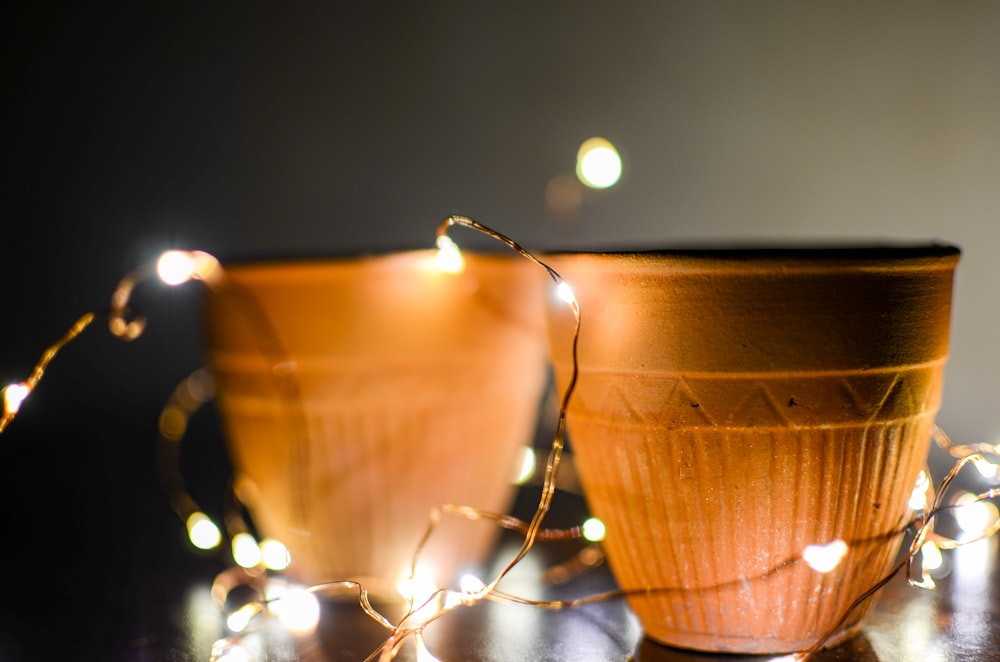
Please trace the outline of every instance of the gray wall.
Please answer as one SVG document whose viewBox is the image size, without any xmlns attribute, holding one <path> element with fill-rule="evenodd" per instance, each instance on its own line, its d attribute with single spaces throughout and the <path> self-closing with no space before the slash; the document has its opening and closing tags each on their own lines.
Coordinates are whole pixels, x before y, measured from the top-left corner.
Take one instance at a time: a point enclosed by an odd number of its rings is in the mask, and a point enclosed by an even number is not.
<svg viewBox="0 0 1000 662">
<path fill-rule="evenodd" d="M 997 398 L 1000 260 L 1000 185 L 1000 2 L 733 2 L 411 2 L 325 3 L 299 10 L 175 3 L 161 9 L 94 10 L 53 4 L 23 12 L 6 28 L 12 68 L 4 117 L 1 276 L 20 285 L 9 295 L 3 370 L 20 369 L 79 312 L 102 303 L 118 275 L 169 245 L 207 249 L 227 258 L 334 253 L 429 245 L 438 220 L 453 212 L 467 213 L 533 247 L 661 245 L 694 240 L 934 239 L 957 243 L 965 250 L 958 278 L 952 353 L 942 422 L 959 441 L 1000 440 Z M 626 160 L 621 184 L 590 199 L 573 218 L 555 218 L 545 210 L 544 187 L 553 176 L 572 171 L 577 145 L 592 134 L 615 141 Z M 196 339 L 187 339 L 189 300 L 149 303 L 171 344 L 158 354 L 195 352 Z M 120 377 L 134 381 L 146 371 L 141 363 Z"/>
</svg>

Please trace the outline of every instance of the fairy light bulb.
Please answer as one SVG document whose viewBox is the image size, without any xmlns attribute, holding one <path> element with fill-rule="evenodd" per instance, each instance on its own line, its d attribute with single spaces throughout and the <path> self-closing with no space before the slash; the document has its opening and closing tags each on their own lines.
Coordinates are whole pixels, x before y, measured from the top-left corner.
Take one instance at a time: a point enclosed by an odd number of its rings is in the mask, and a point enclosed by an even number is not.
<svg viewBox="0 0 1000 662">
<path fill-rule="evenodd" d="M 808 565 L 818 572 L 823 573 L 830 572 L 838 566 L 848 550 L 848 546 L 845 541 L 837 539 L 825 545 L 808 545 L 803 552 L 802 557 Z"/>
<path fill-rule="evenodd" d="M 436 241 L 437 251 L 435 258 L 435 264 L 440 271 L 447 273 L 456 274 L 462 272 L 464 268 L 464 259 L 458 246 L 451 238 L 443 234 L 438 236 Z"/>
<path fill-rule="evenodd" d="M 622 171 L 622 163 L 620 155 L 612 143 L 603 138 L 595 137 L 584 142 L 578 150 L 577 159 L 577 176 L 582 183 L 591 188 L 598 189 L 604 189 L 613 186 L 619 181 Z"/>
<path fill-rule="evenodd" d="M 974 494 L 966 492 L 957 497 L 955 503 L 957 507 L 954 512 L 954 517 L 959 528 L 970 537 L 975 537 L 983 534 L 1000 516 L 1000 512 L 995 505 L 986 501 L 982 501 Z"/>
<path fill-rule="evenodd" d="M 244 647 L 237 643 L 234 643 L 227 640 L 219 640 L 213 645 L 210 660 L 212 662 L 251 662 L 251 657 Z"/>
<path fill-rule="evenodd" d="M 939 569 L 943 564 L 943 557 L 937 544 L 933 541 L 927 541 L 920 547 L 921 563 L 923 569 L 929 571 Z"/>
<path fill-rule="evenodd" d="M 909 506 L 912 511 L 923 511 L 927 506 L 927 490 L 930 483 L 927 471 L 921 470 L 919 474 L 909 500 Z"/>
<path fill-rule="evenodd" d="M 24 401 L 32 391 L 25 383 L 14 383 L 7 386 L 3 389 L 3 394 L 4 410 L 6 414 L 11 415 L 16 414 Z"/>
<path fill-rule="evenodd" d="M 300 586 L 290 586 L 281 586 L 277 590 L 269 591 L 269 599 L 268 608 L 277 618 L 283 627 L 293 635 L 302 636 L 312 633 L 318 626 L 320 619 L 320 603 L 313 592 Z"/>
<path fill-rule="evenodd" d="M 583 522 L 581 529 L 583 537 L 590 542 L 599 542 L 605 539 L 606 533 L 606 527 L 602 520 L 592 517 Z"/>
<path fill-rule="evenodd" d="M 426 646 L 422 636 L 418 632 L 415 637 L 416 658 L 417 662 L 441 662 L 441 660 L 432 654 Z"/>
<path fill-rule="evenodd" d="M 262 611 L 259 603 L 248 603 L 239 608 L 227 617 L 226 622 L 226 626 L 231 632 L 238 633 L 244 632 L 252 619 Z"/>
<path fill-rule="evenodd" d="M 167 250 L 157 259 L 156 270 L 159 277 L 165 284 L 173 286 L 182 284 L 194 279 L 211 282 L 216 279 L 221 268 L 216 257 L 202 251 Z"/>
<path fill-rule="evenodd" d="M 199 511 L 192 514 L 186 519 L 186 526 L 190 542 L 198 549 L 207 550 L 215 549 L 221 542 L 221 533 L 217 525 L 204 513 Z"/>
<path fill-rule="evenodd" d="M 163 253 L 157 261 L 157 273 L 162 281 L 168 285 L 178 285 L 186 282 L 191 279 L 195 271 L 195 262 L 189 251 L 171 250 Z"/>
<path fill-rule="evenodd" d="M 577 302 L 573 288 L 565 281 L 560 281 L 556 289 L 556 294 L 559 299 L 570 305 L 575 305 Z"/>
<path fill-rule="evenodd" d="M 516 474 L 512 482 L 516 485 L 522 485 L 528 482 L 533 476 L 536 470 L 537 463 L 534 449 L 527 446 L 522 446 L 520 450 L 520 456 L 519 460 L 516 464 L 517 468 Z"/>
<path fill-rule="evenodd" d="M 462 593 L 475 594 L 483 590 L 486 586 L 483 581 L 473 574 L 469 573 L 462 576 L 459 583 Z"/>
<path fill-rule="evenodd" d="M 416 603 L 422 602 L 429 598 L 438 588 L 432 579 L 433 572 L 425 565 L 418 565 L 411 575 L 407 570 L 396 586 L 398 592 L 404 599 L 412 601 Z"/>
<path fill-rule="evenodd" d="M 1000 468 L 997 465 L 982 458 L 978 458 L 973 461 L 973 464 L 978 471 L 984 478 L 991 479 L 996 478 L 1000 472 Z"/>
<path fill-rule="evenodd" d="M 257 542 L 250 533 L 242 532 L 235 535 L 232 540 L 232 553 L 234 561 L 240 566 L 244 568 L 254 568 L 261 564 L 262 558 L 261 550 Z"/>
<path fill-rule="evenodd" d="M 281 541 L 271 538 L 265 538 L 260 544 L 261 560 L 266 569 L 277 571 L 282 571 L 288 568 L 291 562 L 290 552 L 287 548 Z"/>
</svg>

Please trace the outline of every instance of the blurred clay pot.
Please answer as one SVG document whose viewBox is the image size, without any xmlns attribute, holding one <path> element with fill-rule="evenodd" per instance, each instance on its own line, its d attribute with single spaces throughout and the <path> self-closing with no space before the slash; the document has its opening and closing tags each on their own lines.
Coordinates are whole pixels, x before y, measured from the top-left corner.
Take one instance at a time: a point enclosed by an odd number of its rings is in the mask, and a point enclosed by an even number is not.
<svg viewBox="0 0 1000 662">
<path fill-rule="evenodd" d="M 387 598 L 406 573 L 434 506 L 445 501 L 505 513 L 513 496 L 512 480 L 519 446 L 531 442 L 545 374 L 544 323 L 538 278 L 525 259 L 467 254 L 464 272 L 450 275 L 435 268 L 433 252 L 408 252 L 353 259 L 226 266 L 226 279 L 206 299 L 207 353 L 217 385 L 218 401 L 236 471 L 236 490 L 263 534 L 281 540 L 291 552 L 290 576 L 309 583 L 361 578 L 371 590 Z M 442 587 L 463 567 L 483 561 L 498 533 L 493 525 L 445 516 L 421 556 L 427 577 Z"/>
<path fill-rule="evenodd" d="M 948 344 L 953 271 L 960 253 L 950 246 L 892 248 L 729 250 L 553 255 L 545 258 L 571 285 L 582 308 L 578 383 L 568 411 L 569 435 L 591 510 L 607 524 L 606 553 L 621 588 L 640 592 L 629 599 L 649 638 L 684 649 L 775 654 L 806 649 L 829 631 L 854 600 L 886 574 L 900 546 L 900 527 L 910 515 L 908 501 L 928 451 L 930 426 L 939 407 Z M 559 387 L 565 388 L 571 367 L 572 317 L 555 301 L 549 312 L 550 349 Z M 849 544 L 846 557 L 825 575 L 803 561 L 804 549 L 840 540 Z M 868 600 L 827 643 L 831 645 L 855 632 L 872 604 Z"/>
</svg>

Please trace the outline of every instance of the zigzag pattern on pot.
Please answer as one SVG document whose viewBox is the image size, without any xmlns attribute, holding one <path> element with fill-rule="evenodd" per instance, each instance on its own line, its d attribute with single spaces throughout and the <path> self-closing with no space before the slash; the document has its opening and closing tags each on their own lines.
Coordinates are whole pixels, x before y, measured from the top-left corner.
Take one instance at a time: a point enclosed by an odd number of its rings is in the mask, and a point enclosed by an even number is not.
<svg viewBox="0 0 1000 662">
<path fill-rule="evenodd" d="M 702 373 L 692 374 L 583 372 L 570 407 L 571 415 L 579 419 L 624 418 L 633 423 L 674 427 L 826 427 L 859 422 L 889 421 L 938 410 L 940 403 L 940 381 L 944 360 L 904 367 L 874 370 L 843 371 L 831 376 L 829 372 L 728 374 L 724 373 Z"/>
</svg>

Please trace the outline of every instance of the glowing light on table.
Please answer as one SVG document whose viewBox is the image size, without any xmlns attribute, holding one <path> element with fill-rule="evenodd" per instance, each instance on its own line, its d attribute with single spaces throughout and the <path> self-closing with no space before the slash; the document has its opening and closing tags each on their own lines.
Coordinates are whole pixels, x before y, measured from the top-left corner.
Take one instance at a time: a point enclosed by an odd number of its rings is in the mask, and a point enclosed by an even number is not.
<svg viewBox="0 0 1000 662">
<path fill-rule="evenodd" d="M 211 658 L 212 662 L 251 662 L 251 657 L 244 647 L 236 643 L 232 643 L 222 640 L 223 643 L 217 642 L 213 649 Z"/>
<path fill-rule="evenodd" d="M 259 603 L 249 603 L 244 605 L 228 616 L 226 620 L 226 626 L 231 632 L 240 633 L 245 630 L 254 616 L 261 612 L 261 607 Z"/>
<path fill-rule="evenodd" d="M 406 569 L 396 586 L 398 593 L 405 599 L 417 603 L 427 600 L 438 588 L 432 579 L 433 573 L 427 565 L 421 564 L 411 573 Z"/>
<path fill-rule="evenodd" d="M 291 634 L 298 636 L 309 634 L 317 628 L 320 618 L 320 605 L 315 593 L 301 586 L 289 585 L 279 582 L 270 582 L 268 586 L 267 594 L 268 600 L 268 609 Z"/>
<path fill-rule="evenodd" d="M 597 189 L 609 188 L 619 181 L 622 171 L 622 161 L 617 149 L 606 139 L 595 137 L 584 142 L 578 150 L 577 163 L 577 176 L 586 186 Z"/>
</svg>

